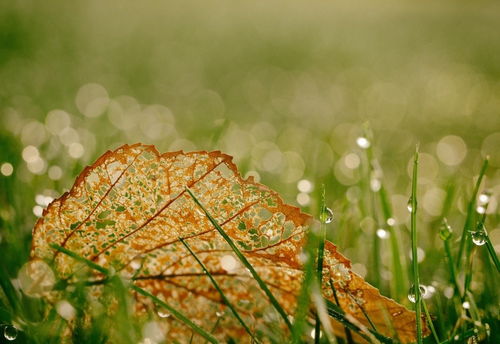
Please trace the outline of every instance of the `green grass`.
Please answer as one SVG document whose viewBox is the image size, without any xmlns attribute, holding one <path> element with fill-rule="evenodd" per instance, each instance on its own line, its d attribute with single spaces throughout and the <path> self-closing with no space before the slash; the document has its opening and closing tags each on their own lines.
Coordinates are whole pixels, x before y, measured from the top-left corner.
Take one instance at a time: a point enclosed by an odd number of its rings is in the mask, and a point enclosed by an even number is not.
<svg viewBox="0 0 500 344">
<path fill-rule="evenodd" d="M 300 343 L 304 341 L 310 328 L 328 334 L 320 338 L 318 335 L 314 342 L 352 342 L 351 331 L 371 342 L 372 335 L 382 342 L 397 342 L 396 338 L 390 339 L 379 334 L 368 316 L 367 320 L 373 327 L 368 331 L 359 327 L 344 316 L 345 312 L 336 305 L 330 302 L 316 304 L 311 296 L 317 293 L 318 281 L 322 279 L 321 268 L 324 251 L 324 243 L 327 233 L 327 204 L 324 186 L 320 191 L 318 228 L 309 232 L 305 253 L 307 257 L 304 267 L 305 281 L 299 295 L 297 312 L 292 324 L 288 315 L 281 307 L 269 288 L 229 237 L 191 191 L 187 189 L 189 194 L 233 250 L 242 263 L 251 273 L 291 331 L 293 342 Z M 415 307 L 418 320 L 423 312 L 433 335 L 425 340 L 439 342 L 439 338 L 446 338 L 443 342 L 451 341 L 456 335 L 460 338 L 467 338 L 471 336 L 486 340 L 486 323 L 491 328 L 496 326 L 493 316 L 487 315 L 491 308 L 481 309 L 481 294 L 476 295 L 472 289 L 474 256 L 478 250 L 483 250 L 483 259 L 481 263 L 494 271 L 492 278 L 498 278 L 496 265 L 498 258 L 489 247 L 493 247 L 485 231 L 485 246 L 477 246 L 471 243 L 471 249 L 463 249 L 467 252 L 466 263 L 455 267 L 452 251 L 453 246 L 460 252 L 460 243 L 452 240 L 452 231 L 445 219 L 437 234 L 445 244 L 438 251 L 441 256 L 447 260 L 447 276 L 443 276 L 444 284 L 452 287 L 453 293 L 447 296 L 443 305 L 441 294 L 439 314 L 443 315 L 449 307 L 456 318 L 433 319 L 432 310 L 437 304 L 432 299 L 428 301 L 424 300 L 419 288 L 415 288 Z M 53 306 L 40 299 L 33 299 L 24 295 L 6 278 L 1 278 L 2 295 L 0 306 L 3 327 L 13 324 L 20 330 L 19 340 L 41 342 L 57 338 L 53 332 L 47 332 L 46 327 L 64 329 L 64 322 L 53 310 Z M 128 296 L 126 292 L 128 288 L 153 300 L 156 305 L 165 309 L 208 341 L 214 343 L 218 341 L 206 329 L 202 329 L 172 307 L 148 292 L 132 284 L 122 284 L 111 271 L 60 246 L 53 245 L 53 248 L 103 274 L 104 278 L 99 283 L 112 286 L 111 297 L 122 298 L 121 304 L 126 305 Z M 417 257 L 417 237 L 418 151 L 414 157 L 411 182 L 410 211 L 410 224 L 413 282 L 416 286 L 421 284 L 420 268 Z M 79 338 L 103 341 L 112 336 L 99 326 L 86 328 L 82 322 L 80 331 L 73 336 L 75 341 Z M 320 311 L 322 307 L 328 310 L 328 315 L 342 324 L 345 328 L 346 339 L 336 338 L 320 319 Z M 83 296 L 67 295 L 75 304 L 79 314 L 83 315 L 88 304 L 85 298 L 86 288 L 94 283 L 87 282 L 76 287 Z M 391 217 L 388 207 L 387 196 L 384 189 L 376 191 L 385 193 L 374 203 L 373 211 L 380 211 L 380 217 Z M 217 282 L 212 277 L 212 282 L 235 316 L 250 335 L 255 335 L 217 286 Z M 123 328 L 137 328 L 133 318 L 122 315 L 130 312 L 126 306 L 117 318 Z M 483 228 L 488 217 L 467 214 L 463 220 L 467 223 L 476 218 L 476 227 Z M 390 256 L 397 257 L 404 248 L 396 241 L 388 248 L 395 249 Z M 29 307 L 38 309 L 38 319 L 30 320 L 26 311 Z M 473 192 L 473 198 L 476 198 L 481 178 L 486 171 L 484 164 Z M 67 290 L 67 280 L 61 280 L 56 285 L 56 289 Z M 423 343 L 421 323 L 417 321 L 418 342 Z M 306 320 L 311 308 L 314 321 L 311 325 Z M 462 288 L 457 277 L 461 274 L 465 276 Z M 2 276 L 8 276 L 8 272 L 3 265 Z M 198 258 L 190 249 L 186 242 L 183 242 L 196 259 Z M 463 302 L 469 302 L 469 307 L 463 308 Z M 261 333 L 259 339 L 255 338 L 256 343 L 263 339 Z M 468 209 L 476 210 L 469 203 Z M 439 323 L 439 327 L 434 326 L 433 321 Z M 426 305 L 429 301 L 431 309 Z M 445 292 L 438 289 L 437 293 Z"/>
<path fill-rule="evenodd" d="M 411 237 L 412 268 L 413 276 L 413 284 L 412 288 L 414 297 L 416 320 L 417 342 L 419 344 L 423 343 L 423 334 L 421 318 L 422 297 L 420 287 L 420 281 L 418 261 L 418 254 L 417 247 L 418 243 L 417 238 L 417 226 L 416 221 L 417 209 L 417 187 L 418 165 L 418 146 L 414 156 L 414 160 L 412 172 L 411 195 L 408 204 L 408 209 L 411 214 L 411 225 L 410 223 Z"/>
</svg>

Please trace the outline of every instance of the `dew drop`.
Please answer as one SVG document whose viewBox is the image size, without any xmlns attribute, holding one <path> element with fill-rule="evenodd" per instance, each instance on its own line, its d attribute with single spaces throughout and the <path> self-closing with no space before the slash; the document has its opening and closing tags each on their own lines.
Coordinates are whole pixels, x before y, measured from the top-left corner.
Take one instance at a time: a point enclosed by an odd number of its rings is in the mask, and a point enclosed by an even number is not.
<svg viewBox="0 0 500 344">
<path fill-rule="evenodd" d="M 412 285 L 409 290 L 408 294 L 408 298 L 410 302 L 415 303 L 416 301 L 416 297 L 414 289 L 414 285 Z M 426 295 L 427 293 L 427 287 L 423 285 L 420 285 L 419 290 L 420 288 L 420 294 L 423 299 Z"/>
<path fill-rule="evenodd" d="M 410 213 L 412 213 L 414 211 L 413 206 L 413 199 L 414 198 L 410 197 L 407 204 L 407 208 Z"/>
<path fill-rule="evenodd" d="M 363 137 L 358 137 L 356 140 L 357 145 L 361 148 L 364 149 L 365 149 L 369 148 L 371 144 L 370 142 L 367 138 Z"/>
<path fill-rule="evenodd" d="M 480 205 L 480 206 L 477 207 L 476 210 L 478 214 L 484 214 L 486 212 L 486 208 L 485 207 Z"/>
<path fill-rule="evenodd" d="M 483 205 L 489 203 L 491 195 L 491 192 L 486 190 L 484 192 L 479 195 L 478 199 L 480 204 Z"/>
<path fill-rule="evenodd" d="M 472 240 L 475 245 L 480 246 L 484 245 L 486 242 L 486 232 L 483 225 L 482 228 L 478 228 L 478 230 L 471 232 L 471 236 Z"/>
<path fill-rule="evenodd" d="M 137 270 L 141 267 L 142 263 L 141 259 L 140 258 L 136 258 L 132 260 L 129 265 L 130 265 L 130 266 L 133 270 Z"/>
<path fill-rule="evenodd" d="M 442 223 L 439 235 L 442 240 L 445 241 L 450 239 L 453 233 L 452 234 L 452 229 L 450 225 L 448 223 L 446 218 L 444 218 Z"/>
<path fill-rule="evenodd" d="M 470 309 L 470 303 L 467 301 L 466 301 L 462 303 L 462 307 L 465 309 Z"/>
<path fill-rule="evenodd" d="M 223 269 L 230 273 L 234 271 L 234 270 L 238 268 L 238 261 L 231 255 L 226 255 L 220 258 L 220 262 L 222 269 Z"/>
<path fill-rule="evenodd" d="M 316 330 L 314 329 L 312 329 L 310 333 L 311 338 L 315 339 L 316 337 Z M 319 338 L 323 337 L 322 336 L 322 331 L 320 331 L 319 334 Z"/>
<path fill-rule="evenodd" d="M 14 326 L 10 325 L 6 325 L 4 329 L 4 336 L 7 340 L 12 341 L 16 339 L 18 334 L 18 330 Z"/>
<path fill-rule="evenodd" d="M 321 214 L 321 222 L 328 224 L 332 222 L 334 218 L 334 214 L 332 210 L 330 208 L 326 207 L 325 206 Z"/>
<path fill-rule="evenodd" d="M 393 317 L 401 315 L 403 312 L 402 310 L 398 310 L 398 311 L 392 313 L 391 316 L 393 316 Z"/>
<path fill-rule="evenodd" d="M 382 185 L 380 179 L 376 178 L 372 178 L 370 181 L 370 187 L 373 192 L 376 192 L 380 191 Z"/>
<path fill-rule="evenodd" d="M 167 318 L 171 316 L 172 315 L 163 309 L 159 309 L 157 312 L 158 316 L 161 318 Z"/>
<path fill-rule="evenodd" d="M 381 239 L 385 239 L 389 238 L 390 234 L 390 232 L 389 232 L 384 229 L 378 229 L 376 232 L 377 236 Z"/>
<path fill-rule="evenodd" d="M 395 219 L 391 217 L 392 218 L 388 218 L 386 222 L 387 222 L 387 225 L 392 226 L 394 226 L 396 223 Z"/>
<path fill-rule="evenodd" d="M 220 318 L 224 316 L 224 312 L 220 311 L 218 311 L 215 313 L 218 318 Z"/>
</svg>

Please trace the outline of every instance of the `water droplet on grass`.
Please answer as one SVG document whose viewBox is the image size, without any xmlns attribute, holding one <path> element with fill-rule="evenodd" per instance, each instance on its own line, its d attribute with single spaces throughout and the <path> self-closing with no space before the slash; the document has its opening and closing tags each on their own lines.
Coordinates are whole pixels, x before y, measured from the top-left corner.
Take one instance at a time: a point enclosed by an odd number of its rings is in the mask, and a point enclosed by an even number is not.
<svg viewBox="0 0 500 344">
<path fill-rule="evenodd" d="M 334 218 L 334 214 L 332 210 L 330 208 L 326 207 L 325 207 L 322 212 L 321 217 L 321 222 L 328 224 L 332 222 Z"/>
<path fill-rule="evenodd" d="M 478 199 L 480 204 L 484 205 L 485 204 L 489 203 L 491 195 L 491 192 L 487 190 L 485 190 L 479 195 Z"/>
<path fill-rule="evenodd" d="M 380 190 L 382 185 L 380 179 L 376 178 L 372 178 L 370 181 L 370 187 L 373 192 L 378 192 Z"/>
<path fill-rule="evenodd" d="M 410 302 L 415 303 L 416 301 L 416 297 L 414 285 L 412 285 L 409 290 L 408 294 L 408 298 Z M 420 285 L 419 290 L 420 288 L 420 292 L 421 298 L 424 298 L 428 291 L 427 290 L 426 286 L 422 285 Z"/>
<path fill-rule="evenodd" d="M 390 234 L 389 232 L 384 229 L 378 229 L 376 232 L 377 236 L 382 239 L 386 239 L 389 238 Z"/>
<path fill-rule="evenodd" d="M 475 245 L 480 246 L 484 245 L 486 242 L 486 237 L 487 235 L 486 230 L 483 224 L 480 224 L 477 229 L 476 231 L 472 231 L 471 233 L 471 237 L 473 242 Z"/>
<path fill-rule="evenodd" d="M 467 301 L 466 301 L 462 303 L 462 307 L 465 309 L 470 309 L 470 303 Z"/>
<path fill-rule="evenodd" d="M 445 241 L 450 239 L 453 233 L 452 234 L 452 229 L 450 225 L 448 223 L 446 218 L 444 218 L 442 223 L 439 235 L 442 240 Z"/>
<path fill-rule="evenodd" d="M 356 140 L 357 145 L 361 148 L 364 149 L 365 149 L 369 148 L 371 144 L 370 142 L 367 138 L 363 137 L 358 137 Z"/>
<path fill-rule="evenodd" d="M 410 197 L 407 204 L 407 208 L 410 213 L 412 213 L 414 211 L 413 206 L 413 199 L 414 198 Z"/>
<path fill-rule="evenodd" d="M 14 326 L 10 325 L 6 325 L 4 329 L 4 336 L 7 340 L 12 341 L 16 339 L 18 334 L 18 330 Z"/>
</svg>

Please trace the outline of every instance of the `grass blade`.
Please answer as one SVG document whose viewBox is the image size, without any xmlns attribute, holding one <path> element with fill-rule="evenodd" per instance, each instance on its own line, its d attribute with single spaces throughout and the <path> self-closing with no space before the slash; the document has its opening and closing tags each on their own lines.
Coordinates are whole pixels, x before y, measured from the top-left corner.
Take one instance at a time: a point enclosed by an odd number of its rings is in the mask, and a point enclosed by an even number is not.
<svg viewBox="0 0 500 344">
<path fill-rule="evenodd" d="M 288 328 L 292 331 L 293 327 L 289 319 L 287 313 L 283 309 L 264 281 L 260 277 L 253 267 L 232 240 L 217 222 L 200 202 L 191 191 L 188 187 L 186 189 L 188 193 L 204 213 L 212 224 L 226 241 L 246 268 L 248 269 L 261 288 L 269 299 L 274 308 L 276 309 L 283 319 Z"/>
<path fill-rule="evenodd" d="M 419 344 L 423 343 L 421 315 L 421 298 L 418 266 L 417 243 L 416 212 L 417 214 L 417 187 L 418 163 L 419 151 L 418 153 L 418 146 L 414 156 L 412 179 L 412 186 L 410 202 L 411 208 L 411 232 L 412 254 L 413 282 L 413 291 L 415 294 L 416 328 L 417 332 L 417 343 Z"/>
<path fill-rule="evenodd" d="M 344 311 L 338 306 L 333 303 L 329 300 L 325 299 L 325 302 L 327 306 L 328 314 L 332 317 L 338 321 L 347 328 L 353 331 L 358 335 L 369 342 L 373 342 L 372 336 L 377 340 L 383 343 L 392 344 L 393 340 L 375 331 L 366 328 L 362 328 L 356 324 L 349 320 Z"/>
<path fill-rule="evenodd" d="M 322 187 L 322 191 L 320 209 L 320 217 L 319 236 L 317 252 L 317 265 L 316 270 L 318 283 L 321 285 L 323 277 L 324 250 L 326 237 L 326 225 L 327 217 L 329 216 L 327 206 L 326 208 L 325 190 L 325 186 L 323 183 Z M 320 332 L 320 321 L 318 313 L 316 313 L 315 320 L 315 336 L 314 338 L 315 344 L 319 344 L 320 338 L 319 334 Z"/>
<path fill-rule="evenodd" d="M 470 245 L 469 239 L 470 235 L 469 231 L 473 226 L 475 216 L 475 212 L 476 198 L 482 181 L 488 166 L 489 161 L 488 156 L 484 161 L 482 166 L 471 197 L 468 203 L 467 209 L 467 213 L 460 242 L 459 250 L 456 259 L 457 259 L 456 263 L 457 271 L 460 267 L 462 262 L 462 257 L 465 251 Z"/>
<path fill-rule="evenodd" d="M 188 326 L 197 333 L 203 337 L 211 343 L 215 344 L 219 343 L 217 339 L 212 335 L 194 323 L 180 312 L 152 294 L 145 290 L 131 283 L 130 288 L 138 293 L 151 299 L 158 305 L 159 305 L 167 310 L 174 316 Z M 76 260 L 81 262 L 85 264 L 91 268 L 104 274 L 109 277 L 111 271 L 71 251 L 56 244 L 51 244 L 51 247 L 71 257 Z"/>
<path fill-rule="evenodd" d="M 492 243 L 488 235 L 486 235 L 486 246 L 488 250 L 489 254 L 492 259 L 497 270 L 497 272 L 500 272 L 500 262 L 494 248 Z"/>
<path fill-rule="evenodd" d="M 406 265 L 405 257 L 401 255 L 399 234 L 395 229 L 393 225 L 388 225 L 390 235 L 389 239 L 390 241 L 392 264 L 392 275 L 394 279 L 393 283 L 390 283 L 391 287 L 391 296 L 395 299 L 400 301 L 406 298 L 406 294 L 408 289 L 407 280 L 408 280 L 406 270 L 402 268 L 404 263 Z M 388 220 L 393 218 L 391 207 L 386 190 L 383 185 L 382 185 L 379 191 L 381 206 L 385 222 L 387 225 Z"/>
<path fill-rule="evenodd" d="M 436 343 L 440 343 L 439 337 L 438 337 L 434 326 L 429 312 L 426 304 L 425 301 L 422 301 L 422 304 L 425 315 L 430 328 Z"/>
<path fill-rule="evenodd" d="M 258 339 L 254 335 L 250 329 L 241 317 L 238 312 L 226 296 L 222 290 L 219 285 L 210 272 L 203 263 L 194 252 L 189 245 L 183 238 L 178 238 L 181 242 L 195 259 L 202 268 L 204 272 L 209 278 L 214 286 L 221 296 L 223 301 L 231 310 L 234 315 L 247 332 L 256 343 L 259 343 Z"/>
<path fill-rule="evenodd" d="M 304 282 L 301 287 L 297 301 L 297 306 L 294 317 L 294 323 L 292 333 L 292 342 L 297 344 L 303 342 L 302 337 L 307 320 L 307 316 L 309 312 L 310 304 L 310 295 L 313 281 L 315 278 L 315 271 L 314 267 L 315 259 L 315 249 L 317 246 L 317 237 L 309 230 L 305 249 L 303 253 L 305 260 L 303 266 L 304 274 L 303 278 Z"/>
</svg>

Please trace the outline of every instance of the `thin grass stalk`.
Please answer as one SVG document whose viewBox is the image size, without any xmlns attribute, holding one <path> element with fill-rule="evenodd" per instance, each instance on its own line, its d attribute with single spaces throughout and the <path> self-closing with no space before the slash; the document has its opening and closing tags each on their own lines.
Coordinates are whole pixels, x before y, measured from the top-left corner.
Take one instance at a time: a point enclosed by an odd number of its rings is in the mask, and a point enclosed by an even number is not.
<svg viewBox="0 0 500 344">
<path fill-rule="evenodd" d="M 387 225 L 390 235 L 389 237 L 391 250 L 391 259 L 392 275 L 394 279 L 394 283 L 390 283 L 391 289 L 391 296 L 395 299 L 400 301 L 406 298 L 406 295 L 408 288 L 406 281 L 408 281 L 406 269 L 403 268 L 403 263 L 406 267 L 406 262 L 405 257 L 401 255 L 399 234 L 392 225 Z M 384 217 L 384 222 L 387 224 L 388 219 L 392 218 L 392 212 L 390 203 L 388 199 L 387 192 L 382 184 L 379 193 L 381 206 Z"/>
<path fill-rule="evenodd" d="M 189 245 L 183 238 L 178 238 L 181 242 L 195 259 L 201 267 L 205 274 L 208 276 L 215 288 L 219 293 L 225 305 L 229 307 L 233 314 L 244 328 L 247 333 L 251 336 L 252 340 L 259 344 L 259 341 L 254 335 L 243 319 L 241 317 L 236 309 L 229 300 L 224 293 L 215 279 L 210 272 L 203 263 L 194 252 Z"/>
<path fill-rule="evenodd" d="M 250 272 L 261 288 L 269 299 L 274 308 L 275 308 L 283 319 L 288 328 L 292 331 L 293 327 L 289 319 L 287 313 L 283 309 L 276 298 L 272 293 L 266 284 L 261 278 L 250 263 L 235 244 L 231 238 L 227 234 L 212 216 L 201 203 L 192 192 L 189 188 L 186 188 L 187 192 L 204 213 L 208 219 L 229 245 L 243 264 Z"/>
<path fill-rule="evenodd" d="M 357 325 L 351 321 L 345 316 L 345 312 L 338 306 L 333 303 L 329 300 L 325 299 L 329 315 L 338 321 L 343 325 L 349 329 L 353 331 L 364 339 L 373 344 L 374 340 L 375 339 L 383 343 L 392 344 L 393 340 L 383 335 L 378 332 L 371 330 L 367 328 L 362 329 Z"/>
<path fill-rule="evenodd" d="M 152 294 L 145 290 L 131 283 L 130 288 L 136 292 L 153 300 L 157 304 L 169 311 L 172 315 L 185 324 L 208 341 L 215 344 L 219 343 L 217 339 L 212 335 L 194 323 L 180 312 Z M 79 255 L 78 254 L 56 244 L 49 245 L 54 249 L 71 257 L 72 258 L 85 264 L 91 268 L 102 273 L 107 276 L 110 276 L 110 271 L 103 267 Z"/>
<path fill-rule="evenodd" d="M 455 269 L 454 262 L 450 246 L 449 239 L 447 239 L 443 241 L 443 243 L 445 251 L 446 259 L 448 263 L 448 267 L 450 272 L 450 278 L 455 290 L 455 294 L 460 292 L 460 290 Z"/>
<path fill-rule="evenodd" d="M 422 304 L 425 315 L 433 336 L 436 342 L 436 343 L 440 343 L 440 341 L 436 331 L 433 323 L 429 312 L 425 301 L 422 300 Z"/>
<path fill-rule="evenodd" d="M 475 208 L 477 195 L 482 181 L 488 166 L 489 160 L 487 156 L 481 168 L 479 175 L 474 188 L 470 199 L 468 203 L 467 210 L 466 218 L 463 229 L 458 253 L 457 257 L 456 266 L 458 271 L 461 266 L 462 259 L 464 252 L 470 244 L 469 240 L 470 236 L 469 230 L 473 226 L 475 215 Z"/>
<path fill-rule="evenodd" d="M 316 271 L 314 267 L 316 260 L 317 246 L 318 237 L 312 233 L 314 231 L 308 231 L 306 245 L 302 254 L 304 257 L 303 269 L 304 273 L 302 286 L 297 299 L 297 305 L 294 317 L 294 323 L 292 333 L 292 342 L 297 344 L 302 343 L 302 338 L 307 321 L 307 317 L 309 312 L 311 297 L 310 297 L 313 281 L 316 277 Z"/>
<path fill-rule="evenodd" d="M 417 243 L 417 225 L 416 221 L 417 207 L 417 188 L 418 166 L 418 161 L 419 153 L 417 148 L 414 157 L 412 180 L 411 203 L 411 232 L 412 254 L 413 278 L 413 291 L 415 295 L 416 328 L 417 332 L 417 343 L 419 344 L 423 343 L 422 325 L 421 318 L 421 299 L 418 264 Z"/>
<path fill-rule="evenodd" d="M 343 311 L 340 305 L 337 294 L 336 289 L 334 285 L 334 283 L 330 277 L 329 282 L 330 287 L 332 290 L 332 292 L 337 306 Z M 344 326 L 344 331 L 346 336 L 346 340 L 348 344 L 353 344 L 354 342 L 352 337 L 351 330 L 346 326 Z"/>
<path fill-rule="evenodd" d="M 326 236 L 326 219 L 329 215 L 326 205 L 325 192 L 325 185 L 323 184 L 321 189 L 320 212 L 320 216 L 319 235 L 317 253 L 317 264 L 316 271 L 318 284 L 321 286 L 323 277 L 323 273 L 324 251 Z M 315 336 L 314 338 L 315 344 L 319 344 L 320 336 L 319 336 L 321 324 L 318 312 L 316 312 L 315 319 Z"/>
<path fill-rule="evenodd" d="M 492 243 L 488 235 L 486 235 L 486 246 L 489 254 L 497 270 L 497 272 L 500 272 L 500 262 L 494 248 Z"/>
</svg>

